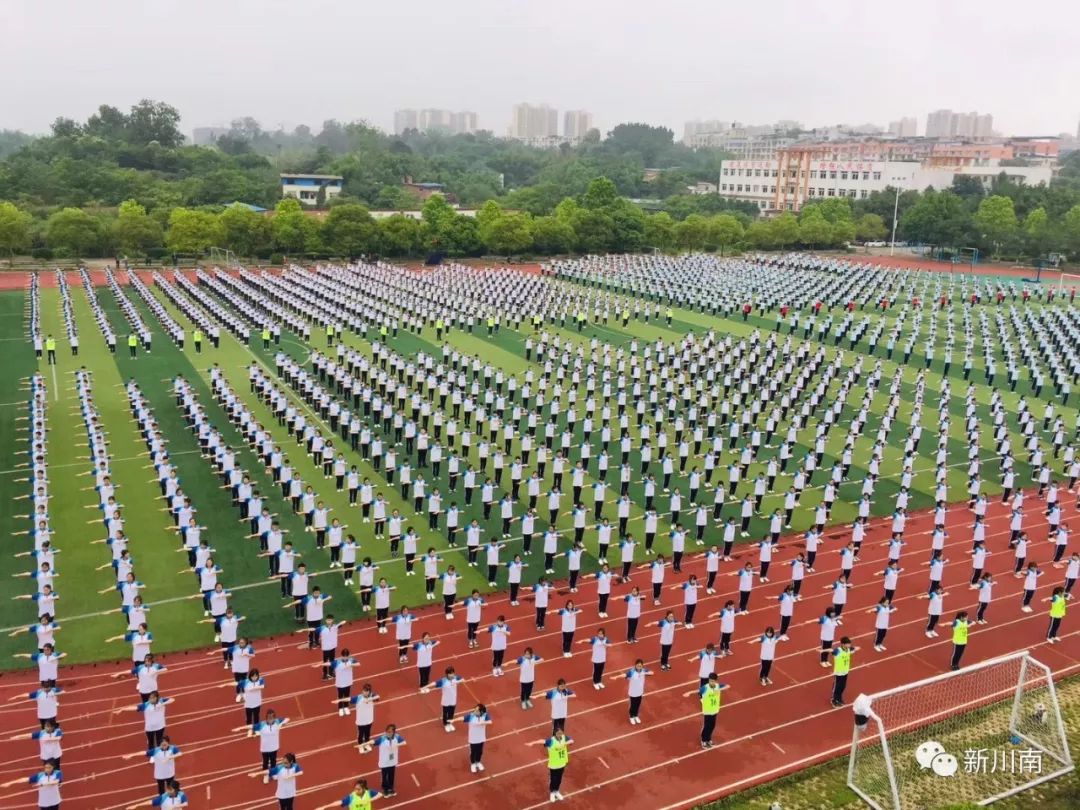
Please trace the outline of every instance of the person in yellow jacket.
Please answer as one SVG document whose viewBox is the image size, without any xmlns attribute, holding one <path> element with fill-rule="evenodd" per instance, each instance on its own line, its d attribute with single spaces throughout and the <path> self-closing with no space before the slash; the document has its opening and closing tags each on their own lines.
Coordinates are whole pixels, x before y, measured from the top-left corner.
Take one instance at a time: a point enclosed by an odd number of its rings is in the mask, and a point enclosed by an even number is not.
<svg viewBox="0 0 1080 810">
<path fill-rule="evenodd" d="M 1053 591 L 1050 600 L 1050 623 L 1047 635 L 1047 641 L 1052 644 L 1060 642 L 1058 635 L 1061 623 L 1066 614 L 1067 606 L 1067 600 L 1064 587 L 1058 586 Z"/>
<path fill-rule="evenodd" d="M 326 325 L 325 331 L 326 333 L 326 344 L 328 348 L 333 345 L 335 330 L 334 325 L 331 323 Z"/>
<path fill-rule="evenodd" d="M 666 321 L 668 326 L 671 326 L 673 318 L 673 308 L 668 307 L 665 313 Z"/>
<path fill-rule="evenodd" d="M 138 340 L 135 334 L 133 333 L 128 335 L 127 343 L 129 350 L 130 357 L 135 358 L 137 352 Z"/>
<path fill-rule="evenodd" d="M 967 611 L 960 611 L 956 615 L 952 624 L 952 633 L 953 651 L 950 667 L 953 671 L 960 669 L 960 663 L 968 642 L 969 628 L 970 624 Z"/>
<path fill-rule="evenodd" d="M 441 317 L 436 320 L 435 325 L 437 336 L 437 340 L 441 340 L 445 324 L 444 325 L 444 321 Z"/>
<path fill-rule="evenodd" d="M 564 798 L 560 791 L 562 781 L 569 757 L 569 745 L 573 743 L 572 739 L 567 736 L 564 730 L 560 728 L 555 732 L 553 736 L 545 740 L 544 744 L 548 754 L 549 782 L 549 796 L 551 803 Z"/>
<path fill-rule="evenodd" d="M 196 353 L 201 353 L 201 349 L 203 340 L 203 333 L 200 329 L 196 328 L 193 332 L 193 342 L 194 348 Z"/>
<path fill-rule="evenodd" d="M 263 344 L 263 349 L 268 349 L 270 345 L 271 337 L 271 331 L 269 327 L 264 327 L 261 331 L 261 337 Z"/>
<path fill-rule="evenodd" d="M 321 806 L 316 810 L 329 810 L 339 807 L 349 810 L 370 810 L 373 805 L 373 800 L 379 797 L 379 792 L 368 787 L 367 779 L 360 778 L 356 782 L 352 791 L 340 801 Z"/>
<path fill-rule="evenodd" d="M 46 339 L 45 343 L 47 354 L 47 361 L 49 365 L 56 365 L 56 339 L 50 334 Z"/>
<path fill-rule="evenodd" d="M 718 676 L 715 672 L 710 674 L 706 683 L 697 690 L 686 693 L 686 695 L 697 695 L 701 703 L 702 719 L 702 726 L 700 740 L 702 749 L 708 749 L 713 747 L 712 739 L 721 705 L 723 691 L 729 688 L 728 684 L 719 683 Z"/>
<path fill-rule="evenodd" d="M 843 636 L 838 646 L 834 648 L 832 652 L 833 660 L 834 680 L 831 703 L 836 708 L 843 706 L 843 695 L 850 671 L 852 654 L 857 650 L 848 636 Z"/>
</svg>

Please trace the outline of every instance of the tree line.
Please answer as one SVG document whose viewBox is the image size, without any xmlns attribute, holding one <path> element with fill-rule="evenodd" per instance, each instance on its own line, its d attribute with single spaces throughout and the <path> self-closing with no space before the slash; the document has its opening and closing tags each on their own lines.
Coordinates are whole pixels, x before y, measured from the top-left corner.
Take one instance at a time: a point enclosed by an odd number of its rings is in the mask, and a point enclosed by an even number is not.
<svg viewBox="0 0 1080 810">
<path fill-rule="evenodd" d="M 692 182 L 716 180 L 723 152 L 690 149 L 674 142 L 672 130 L 636 123 L 620 124 L 603 139 L 594 131 L 578 145 L 543 151 L 485 133 L 452 136 L 436 132 L 387 135 L 363 123 L 324 122 L 321 130 L 264 131 L 254 119 L 239 119 L 211 146 L 185 145 L 176 108 L 147 99 L 126 112 L 104 105 L 84 122 L 57 118 L 49 135 L 35 138 L 5 129 L 0 136 L 0 255 L 31 253 L 41 259 L 123 255 L 137 259 L 199 254 L 215 246 L 261 261 L 281 257 L 421 256 L 434 252 L 450 256 L 588 253 L 644 251 L 828 248 L 888 239 L 893 231 L 894 190 L 876 192 L 865 199 L 832 198 L 808 203 L 798 212 L 760 219 L 755 205 L 687 191 Z M 940 247 L 977 247 L 987 256 L 1038 261 L 1055 252 L 1080 260 L 1080 155 L 1070 156 L 1051 185 L 1023 186 L 999 175 L 990 185 L 962 177 L 947 190 L 905 191 L 899 195 L 897 239 Z M 294 200 L 279 200 L 278 172 L 338 173 L 345 178 L 343 192 L 314 215 Z M 421 202 L 401 186 L 404 178 L 442 183 L 447 194 Z M 369 211 L 386 209 L 421 214 L 373 218 Z M 476 216 L 463 216 L 449 201 L 477 209 Z M 265 215 L 251 205 L 274 209 Z"/>
</svg>

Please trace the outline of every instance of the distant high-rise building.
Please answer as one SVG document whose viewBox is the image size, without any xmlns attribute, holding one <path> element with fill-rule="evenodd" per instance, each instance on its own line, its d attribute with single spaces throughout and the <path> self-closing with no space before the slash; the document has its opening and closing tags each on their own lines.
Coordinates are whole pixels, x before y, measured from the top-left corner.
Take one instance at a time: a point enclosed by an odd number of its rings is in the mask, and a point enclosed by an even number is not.
<svg viewBox="0 0 1080 810">
<path fill-rule="evenodd" d="M 544 138 L 556 138 L 558 134 L 558 110 L 545 104 L 537 105 L 522 103 L 514 106 L 513 111 L 513 118 L 510 130 L 511 137 L 524 140 L 528 140 Z"/>
<path fill-rule="evenodd" d="M 947 109 L 942 109 L 929 114 L 927 118 L 926 136 L 940 138 L 984 138 L 991 137 L 993 132 L 993 119 L 991 114 L 980 114 L 976 112 L 962 113 L 957 113 Z"/>
<path fill-rule="evenodd" d="M 582 139 L 592 128 L 592 114 L 584 110 L 571 110 L 564 113 L 564 121 L 563 136 L 568 139 L 574 141 Z"/>
<path fill-rule="evenodd" d="M 903 117 L 895 121 L 890 122 L 888 129 L 889 133 L 898 137 L 903 138 L 915 137 L 917 134 L 917 119 L 914 117 Z"/>
<path fill-rule="evenodd" d="M 394 129 L 396 134 L 401 134 L 407 130 L 411 129 L 425 132 L 437 130 L 453 134 L 466 134 L 474 132 L 478 129 L 476 112 L 464 111 L 458 112 L 441 109 L 429 108 L 424 110 L 404 109 L 395 112 L 394 121 Z"/>
<path fill-rule="evenodd" d="M 470 134 L 475 133 L 478 129 L 478 117 L 476 113 L 471 111 L 462 111 L 452 113 L 451 118 L 451 130 L 456 134 Z"/>
<path fill-rule="evenodd" d="M 698 135 L 709 134 L 717 134 L 722 133 L 732 128 L 732 123 L 728 121 L 712 120 L 697 120 L 685 122 L 683 140 L 684 143 L 688 142 Z"/>
<path fill-rule="evenodd" d="M 401 134 L 408 130 L 415 130 L 419 128 L 419 115 L 417 111 L 413 109 L 403 109 L 395 112 L 394 117 L 394 128 L 395 134 Z"/>
</svg>

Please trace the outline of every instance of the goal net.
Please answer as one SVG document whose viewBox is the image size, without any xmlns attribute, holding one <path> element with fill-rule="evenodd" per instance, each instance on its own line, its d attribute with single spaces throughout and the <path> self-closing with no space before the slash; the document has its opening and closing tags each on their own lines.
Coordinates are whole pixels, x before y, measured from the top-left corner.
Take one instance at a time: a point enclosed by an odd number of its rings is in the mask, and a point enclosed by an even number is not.
<svg viewBox="0 0 1080 810">
<path fill-rule="evenodd" d="M 1068 294 L 1072 290 L 1080 290 L 1080 275 L 1076 274 L 1062 272 L 1059 275 L 1058 294 Z"/>
<path fill-rule="evenodd" d="M 964 804 L 985 805 L 1074 770 L 1051 669 L 1024 652 L 987 661 L 869 696 L 869 709 L 858 705 L 870 717 L 864 727 L 856 723 L 848 769 L 848 785 L 876 810 L 918 810 Z"/>
</svg>

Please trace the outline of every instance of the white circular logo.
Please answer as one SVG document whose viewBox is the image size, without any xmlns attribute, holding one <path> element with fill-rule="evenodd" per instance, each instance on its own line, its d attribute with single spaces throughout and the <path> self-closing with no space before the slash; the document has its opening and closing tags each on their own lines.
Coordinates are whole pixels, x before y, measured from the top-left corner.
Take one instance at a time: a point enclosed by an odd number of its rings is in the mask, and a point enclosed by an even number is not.
<svg viewBox="0 0 1080 810">
<path fill-rule="evenodd" d="M 918 763 L 923 769 L 930 769 L 935 757 L 945 752 L 944 748 L 939 742 L 933 741 L 926 741 L 919 746 L 915 752 L 915 756 Z"/>
</svg>

